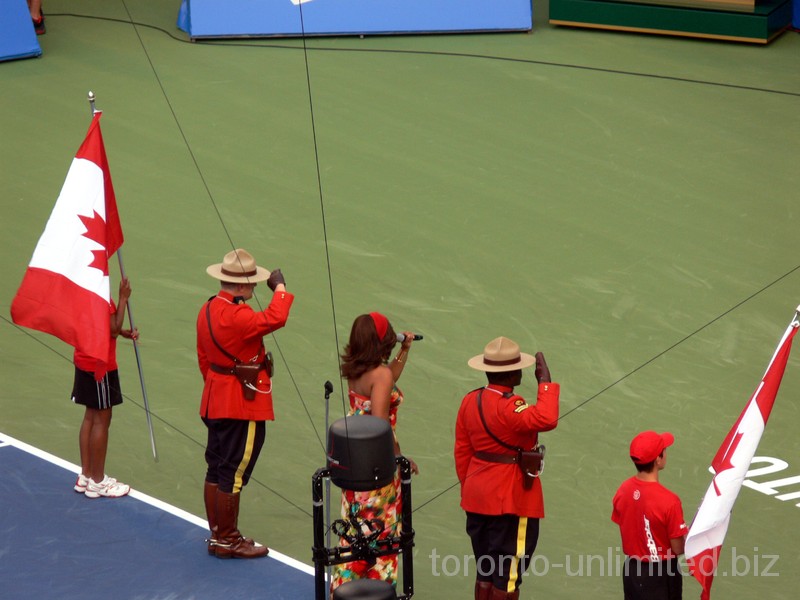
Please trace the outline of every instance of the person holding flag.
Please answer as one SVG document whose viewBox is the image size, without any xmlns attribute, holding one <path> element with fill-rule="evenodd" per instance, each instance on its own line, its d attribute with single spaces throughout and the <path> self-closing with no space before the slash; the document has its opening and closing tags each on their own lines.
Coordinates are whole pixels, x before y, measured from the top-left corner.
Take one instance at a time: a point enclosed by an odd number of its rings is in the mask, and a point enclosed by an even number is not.
<svg viewBox="0 0 800 600">
<path fill-rule="evenodd" d="M 103 366 L 103 372 L 96 372 L 98 361 L 77 348 L 74 353 L 75 375 L 72 397 L 73 403 L 85 406 L 85 411 L 79 435 L 79 443 L 81 462 L 81 470 L 73 489 L 89 498 L 109 497 L 115 498 L 127 495 L 131 487 L 105 475 L 105 464 L 113 407 L 123 403 L 116 360 L 116 337 L 121 336 L 133 340 L 138 339 L 138 329 L 123 329 L 128 299 L 131 293 L 131 287 L 127 278 L 123 277 L 119 285 L 118 304 L 110 303 L 110 336 L 109 355 Z"/>
<path fill-rule="evenodd" d="M 682 600 L 682 579 L 678 558 L 684 551 L 684 542 L 687 531 L 680 498 L 659 482 L 659 473 L 666 467 L 667 459 L 666 450 L 675 442 L 672 433 L 657 433 L 653 431 L 645 431 L 635 436 L 630 445 L 630 456 L 637 470 L 637 474 L 623 482 L 614 496 L 611 520 L 619 526 L 623 551 L 626 555 L 623 577 L 624 600 Z"/>
<path fill-rule="evenodd" d="M 124 240 L 100 126 L 101 111 L 95 111 L 87 134 L 73 160 L 61 191 L 11 306 L 13 323 L 56 336 L 74 348 L 75 379 L 72 400 L 87 407 L 79 436 L 82 469 L 73 488 L 91 498 L 124 496 L 131 489 L 104 474 L 112 406 L 122 402 L 117 371 L 115 340 L 118 334 L 136 340 L 136 329 L 123 330 L 122 326 L 130 293 L 130 285 L 123 272 L 119 293 L 119 306 L 115 306 L 110 293 L 109 259 L 120 250 Z"/>
</svg>

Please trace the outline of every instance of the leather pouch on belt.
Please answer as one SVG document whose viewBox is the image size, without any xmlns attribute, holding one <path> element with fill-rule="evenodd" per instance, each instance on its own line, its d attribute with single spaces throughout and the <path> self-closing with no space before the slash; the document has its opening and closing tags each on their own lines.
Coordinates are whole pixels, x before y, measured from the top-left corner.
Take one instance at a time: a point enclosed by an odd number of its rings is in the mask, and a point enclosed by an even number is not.
<svg viewBox="0 0 800 600">
<path fill-rule="evenodd" d="M 543 467 L 545 448 L 544 446 L 537 446 L 534 450 L 528 451 L 520 451 L 518 457 L 518 463 L 523 475 L 523 486 L 526 490 L 532 487 L 534 479 L 539 476 Z"/>
<path fill-rule="evenodd" d="M 273 376 L 274 372 L 274 363 L 273 356 L 271 352 L 266 352 L 265 357 L 265 367 L 270 380 Z"/>
<path fill-rule="evenodd" d="M 257 364 L 251 363 L 240 363 L 233 366 L 235 375 L 242 385 L 243 392 L 245 400 L 255 400 L 256 386 L 258 380 L 258 375 L 264 366 L 261 362 Z"/>
</svg>

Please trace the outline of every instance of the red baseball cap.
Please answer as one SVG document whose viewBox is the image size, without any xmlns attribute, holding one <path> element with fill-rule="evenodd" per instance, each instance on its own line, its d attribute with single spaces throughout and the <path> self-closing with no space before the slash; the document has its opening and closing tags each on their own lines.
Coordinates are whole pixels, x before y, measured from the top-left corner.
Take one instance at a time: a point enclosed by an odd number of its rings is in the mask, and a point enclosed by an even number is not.
<svg viewBox="0 0 800 600">
<path fill-rule="evenodd" d="M 671 433 L 667 432 L 660 434 L 654 431 L 645 431 L 635 436 L 630 445 L 630 456 L 634 463 L 639 464 L 646 464 L 652 462 L 662 453 L 664 449 L 670 446 L 674 443 L 674 437 Z"/>
</svg>

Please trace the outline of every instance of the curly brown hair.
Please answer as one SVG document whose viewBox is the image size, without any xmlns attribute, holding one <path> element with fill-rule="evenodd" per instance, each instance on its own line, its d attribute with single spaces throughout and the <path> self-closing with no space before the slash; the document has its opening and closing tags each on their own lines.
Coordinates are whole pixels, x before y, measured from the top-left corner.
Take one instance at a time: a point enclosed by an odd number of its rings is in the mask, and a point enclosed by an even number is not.
<svg viewBox="0 0 800 600">
<path fill-rule="evenodd" d="M 388 360 L 397 341 L 397 335 L 389 322 L 384 339 L 379 339 L 374 321 L 370 314 L 361 314 L 354 320 L 351 330 L 349 342 L 344 348 L 344 352 L 341 356 L 342 361 L 340 369 L 342 377 L 348 379 L 356 379 L 368 371 L 378 366 Z"/>
</svg>

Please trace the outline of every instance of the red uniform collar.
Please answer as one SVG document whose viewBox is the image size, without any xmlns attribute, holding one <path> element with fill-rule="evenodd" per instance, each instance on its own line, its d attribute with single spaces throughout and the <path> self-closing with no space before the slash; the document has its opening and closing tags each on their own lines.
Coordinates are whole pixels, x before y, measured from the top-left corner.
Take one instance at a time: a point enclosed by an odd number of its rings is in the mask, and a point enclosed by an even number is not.
<svg viewBox="0 0 800 600">
<path fill-rule="evenodd" d="M 513 387 L 495 384 L 487 384 L 484 389 L 498 393 L 502 395 L 513 392 Z"/>
<path fill-rule="evenodd" d="M 236 304 L 243 303 L 244 299 L 240 296 L 235 297 L 230 293 L 226 291 L 221 290 L 216 297 L 224 300 L 232 304 Z"/>
</svg>

